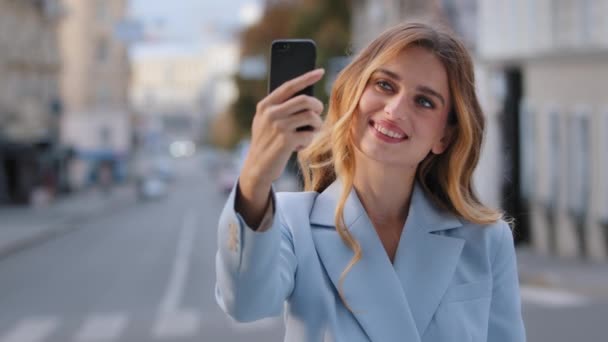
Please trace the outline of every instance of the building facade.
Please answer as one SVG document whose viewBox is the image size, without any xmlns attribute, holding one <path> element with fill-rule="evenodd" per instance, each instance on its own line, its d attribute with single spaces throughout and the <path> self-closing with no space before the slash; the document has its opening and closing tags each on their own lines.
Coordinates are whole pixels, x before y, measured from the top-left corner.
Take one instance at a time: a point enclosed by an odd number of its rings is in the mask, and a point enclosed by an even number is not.
<svg viewBox="0 0 608 342">
<path fill-rule="evenodd" d="M 442 14 L 440 10 L 440 0 L 378 0 L 374 1 L 366 0 L 355 0 L 353 3 L 352 36 L 354 50 L 358 51 L 371 41 L 385 29 L 398 23 L 406 19 L 423 18 L 433 20 L 438 19 Z"/>
<path fill-rule="evenodd" d="M 369 1 L 355 1 L 354 45 L 361 47 L 385 28 L 401 20 L 424 17 L 447 23 L 462 37 L 474 55 L 478 96 L 487 119 L 485 140 L 480 161 L 475 174 L 475 184 L 482 200 L 487 204 L 504 208 L 507 213 L 515 218 L 515 236 L 517 241 L 531 244 L 539 253 L 608 261 L 608 180 L 604 175 L 608 174 L 608 141 L 605 132 L 608 128 L 608 105 L 604 91 L 608 86 L 608 1 L 520 0 L 503 2 L 490 0 L 449 0 L 422 2 L 401 0 Z"/>
<path fill-rule="evenodd" d="M 62 109 L 59 85 L 60 70 L 62 65 L 57 40 L 57 27 L 63 14 L 59 1 L 23 0 L 25 1 L 3 0 L 0 3 L 0 203 L 30 203 L 34 192 L 42 187 L 56 190 L 60 181 L 60 174 L 55 153 L 58 149 L 59 121 Z"/>
<path fill-rule="evenodd" d="M 514 87 L 520 89 L 517 138 L 521 147 L 520 169 L 522 198 L 530 208 L 531 243 L 539 252 L 567 257 L 576 257 L 597 260 L 608 260 L 608 160 L 606 132 L 608 128 L 608 100 L 604 91 L 608 86 L 608 1 L 524 0 L 505 2 L 481 0 L 479 14 L 479 55 L 487 66 L 502 77 L 506 93 Z"/>
<path fill-rule="evenodd" d="M 238 47 L 235 43 L 221 42 L 201 44 L 172 45 L 166 44 L 153 47 L 141 46 L 133 56 L 133 81 L 131 91 L 131 100 L 142 124 L 161 129 L 163 135 L 170 140 L 186 139 L 196 141 L 204 141 L 206 132 L 213 118 L 227 107 L 235 99 L 236 91 L 231 75 L 235 73 L 238 67 Z"/>
<path fill-rule="evenodd" d="M 95 182 L 95 176 L 101 163 L 110 164 L 116 180 L 124 179 L 132 140 L 131 122 L 132 118 L 128 97 L 131 75 L 127 44 L 119 38 L 118 27 L 125 19 L 128 4 L 128 0 L 63 0 L 67 14 L 60 27 L 60 43 L 63 66 L 61 84 L 65 113 L 62 119 L 62 142 L 74 146 L 76 153 L 76 160 L 72 163 L 71 184 L 78 188 Z"/>
</svg>

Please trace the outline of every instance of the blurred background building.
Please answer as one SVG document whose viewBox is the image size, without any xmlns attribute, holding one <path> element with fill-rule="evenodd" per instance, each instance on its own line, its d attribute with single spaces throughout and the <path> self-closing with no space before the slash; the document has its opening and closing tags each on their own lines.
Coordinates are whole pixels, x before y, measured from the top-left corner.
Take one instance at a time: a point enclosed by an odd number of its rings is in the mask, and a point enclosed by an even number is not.
<svg viewBox="0 0 608 342">
<path fill-rule="evenodd" d="M 353 3 L 353 45 L 360 48 L 384 29 L 403 20 L 419 18 L 442 22 L 460 35 L 474 54 L 478 93 L 487 117 L 487 134 L 482 156 L 475 177 L 478 190 L 486 203 L 504 208 L 516 221 L 515 232 L 518 242 L 530 243 L 540 253 L 600 260 L 607 260 L 608 232 L 608 182 L 604 176 L 608 171 L 605 131 L 608 127 L 608 105 L 604 90 L 608 85 L 608 1 L 571 1 L 525 0 L 501 2 L 487 0 L 389 1 L 370 1 L 360 0 Z"/>
<path fill-rule="evenodd" d="M 60 25 L 60 42 L 63 65 L 61 76 L 61 86 L 64 103 L 64 112 L 61 122 L 61 141 L 75 148 L 76 153 L 70 169 L 70 182 L 74 188 L 81 188 L 95 181 L 103 168 L 110 169 L 114 180 L 120 181 L 126 176 L 128 159 L 132 143 L 131 113 L 128 95 L 131 75 L 127 46 L 120 36 L 118 30 L 119 24 L 126 18 L 128 0 L 96 0 L 92 1 L 70 0 L 63 0 L 66 14 Z"/>
<path fill-rule="evenodd" d="M 115 181 L 127 178 L 130 158 L 140 145 L 156 139 L 168 147 L 172 142 L 184 141 L 232 147 L 247 139 L 257 101 L 265 95 L 269 43 L 276 38 L 307 37 L 317 41 L 319 65 L 328 70 L 326 79 L 316 89 L 316 96 L 326 103 L 334 77 L 356 52 L 386 28 L 404 20 L 421 19 L 443 24 L 461 36 L 473 55 L 479 99 L 487 117 L 485 142 L 475 179 L 480 197 L 489 205 L 503 208 L 516 220 L 515 235 L 518 242 L 531 245 L 542 254 L 608 261 L 608 163 L 608 137 L 608 104 L 604 91 L 608 85 L 608 0 L 520 0 L 505 2 L 486 0 L 341 0 L 262 1 L 245 6 L 221 20 L 210 19 L 203 24 L 191 17 L 187 35 L 173 28 L 180 26 L 151 12 L 147 15 L 148 3 L 140 0 L 3 0 L 0 5 L 0 203 L 31 203 L 96 182 L 102 168 L 109 169 Z M 199 5 L 183 3 L 175 6 L 178 15 L 192 14 Z M 129 34 L 144 37 L 132 46 Z M 144 25 L 138 33 L 138 20 Z"/>
<path fill-rule="evenodd" d="M 57 38 L 57 27 L 63 14 L 59 1 L 28 1 L 0 1 L 0 203 L 30 203 L 36 193 L 46 189 L 47 193 L 57 191 L 62 182 L 62 165 L 65 158 L 60 157 L 59 136 L 59 122 L 62 112 L 59 83 L 62 65 Z"/>
<path fill-rule="evenodd" d="M 517 153 L 506 152 L 508 158 L 505 162 L 517 170 L 519 193 L 518 199 L 529 214 L 528 216 L 532 243 L 539 252 L 598 260 L 607 260 L 608 230 L 608 175 L 606 132 L 607 127 L 608 103 L 605 92 L 608 87 L 608 1 L 527 0 L 507 2 L 479 1 L 479 57 L 496 74 L 502 85 L 494 101 L 503 102 L 503 133 L 510 144 L 505 147 Z"/>
<path fill-rule="evenodd" d="M 380 1 L 364 0 L 354 0 L 352 5 L 353 7 L 352 36 L 353 46 L 356 51 L 359 51 L 386 29 L 401 22 L 406 18 L 412 19 L 417 18 L 424 18 L 428 20 L 439 20 L 443 15 L 440 0 L 384 0 Z"/>
<path fill-rule="evenodd" d="M 141 47 L 132 55 L 133 71 L 133 80 L 130 94 L 134 108 L 137 113 L 140 130 L 144 137 L 151 137 L 157 135 L 162 131 L 163 139 L 170 141 L 181 140 L 204 141 L 210 123 L 219 112 L 233 101 L 237 95 L 232 77 L 238 65 L 238 45 L 234 43 L 219 43 L 207 44 L 202 39 L 197 45 L 169 44 L 152 44 L 146 47 Z"/>
</svg>

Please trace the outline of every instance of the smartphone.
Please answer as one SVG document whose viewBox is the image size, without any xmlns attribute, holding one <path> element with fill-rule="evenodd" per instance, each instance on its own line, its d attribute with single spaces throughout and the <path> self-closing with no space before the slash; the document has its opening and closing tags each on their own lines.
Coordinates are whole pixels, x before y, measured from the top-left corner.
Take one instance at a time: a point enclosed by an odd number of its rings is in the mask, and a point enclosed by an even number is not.
<svg viewBox="0 0 608 342">
<path fill-rule="evenodd" d="M 270 93 L 282 84 L 307 72 L 314 70 L 316 62 L 316 45 L 314 41 L 309 39 L 282 39 L 273 41 L 271 46 L 270 69 L 268 87 L 268 92 Z M 313 96 L 314 90 L 312 85 L 293 95 L 296 96 L 302 94 Z"/>
</svg>

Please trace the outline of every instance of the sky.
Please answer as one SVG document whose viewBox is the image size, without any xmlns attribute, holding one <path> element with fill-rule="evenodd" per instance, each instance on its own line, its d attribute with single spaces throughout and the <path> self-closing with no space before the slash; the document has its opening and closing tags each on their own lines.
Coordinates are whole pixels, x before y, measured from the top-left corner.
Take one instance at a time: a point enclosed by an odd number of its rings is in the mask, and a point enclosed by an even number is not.
<svg viewBox="0 0 608 342">
<path fill-rule="evenodd" d="M 184 44 L 205 40 L 224 39 L 237 29 L 259 18 L 262 0 L 157 0 L 153 1 L 147 0 L 131 0 L 129 11 L 131 17 L 139 20 L 150 34 L 158 40 L 176 42 Z"/>
</svg>

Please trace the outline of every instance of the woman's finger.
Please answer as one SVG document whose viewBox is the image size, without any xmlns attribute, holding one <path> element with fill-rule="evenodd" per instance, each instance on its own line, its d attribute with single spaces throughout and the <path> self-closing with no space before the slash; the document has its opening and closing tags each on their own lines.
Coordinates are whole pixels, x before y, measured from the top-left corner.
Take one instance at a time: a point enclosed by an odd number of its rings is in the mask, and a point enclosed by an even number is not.
<svg viewBox="0 0 608 342">
<path fill-rule="evenodd" d="M 284 83 L 267 96 L 263 101 L 262 99 L 263 106 L 273 105 L 282 103 L 293 97 L 298 92 L 311 85 L 312 85 L 320 80 L 324 74 L 325 70 L 320 68 L 306 73 Z"/>
<path fill-rule="evenodd" d="M 299 96 L 292 98 L 285 102 L 271 107 L 267 110 L 268 116 L 273 119 L 278 119 L 286 117 L 300 112 L 309 110 L 314 112 L 318 114 L 321 114 L 323 110 L 323 106 L 322 102 L 315 98 L 310 96 L 304 95 L 299 95 Z"/>
<path fill-rule="evenodd" d="M 321 117 L 315 112 L 308 110 L 293 115 L 287 118 L 281 120 L 285 120 L 282 126 L 289 132 L 296 132 L 297 128 L 309 126 L 313 128 L 313 131 L 318 131 L 322 124 L 323 123 Z"/>
</svg>

